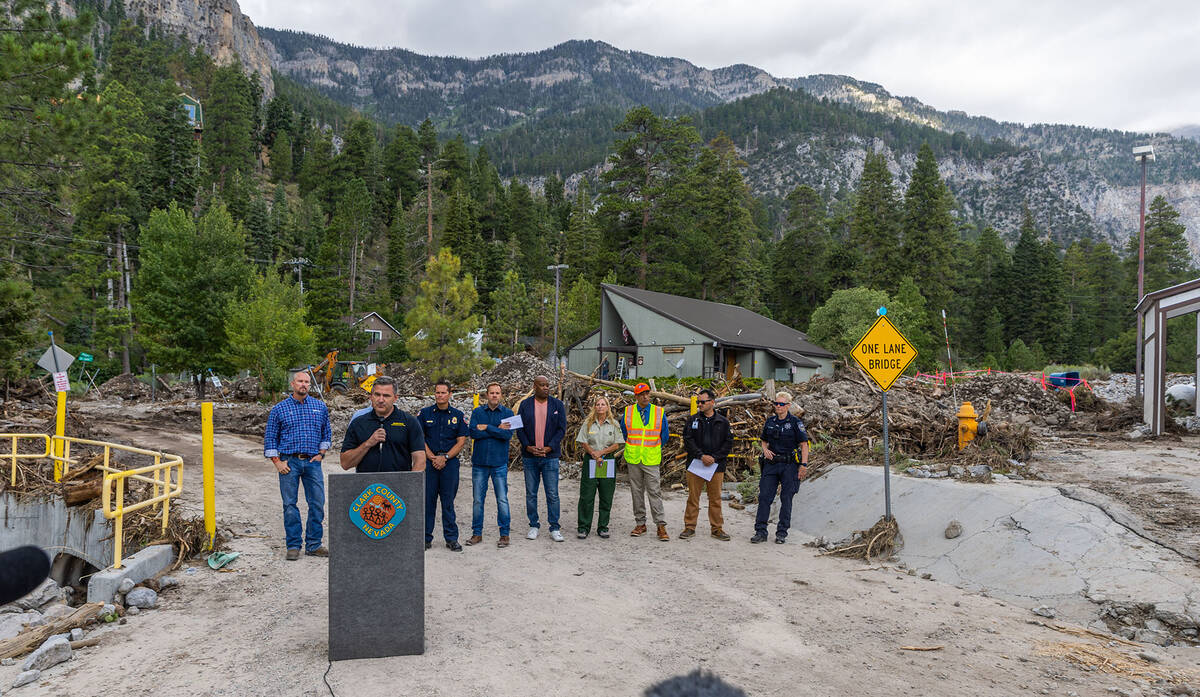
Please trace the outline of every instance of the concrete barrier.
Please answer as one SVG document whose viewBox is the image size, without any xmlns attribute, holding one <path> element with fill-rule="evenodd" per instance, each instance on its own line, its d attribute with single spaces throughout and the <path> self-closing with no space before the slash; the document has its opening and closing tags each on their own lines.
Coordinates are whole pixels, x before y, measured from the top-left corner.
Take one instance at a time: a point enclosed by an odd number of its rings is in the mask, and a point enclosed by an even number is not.
<svg viewBox="0 0 1200 697">
<path fill-rule="evenodd" d="M 103 569 L 111 564 L 113 556 L 112 525 L 99 510 L 87 510 L 81 507 L 67 507 L 62 497 L 44 498 L 40 496 L 7 492 L 0 495 L 0 511 L 4 512 L 0 525 L 0 549 L 8 549 L 23 545 L 35 545 L 47 551 L 52 558 L 61 553 L 66 553 L 84 560 L 96 568 Z"/>
<path fill-rule="evenodd" d="M 122 581 L 127 578 L 138 583 L 154 576 L 169 567 L 175 560 L 173 545 L 151 545 L 124 559 L 122 569 L 107 568 L 91 576 L 88 585 L 88 603 L 97 602 L 107 603 L 112 602 Z"/>
</svg>

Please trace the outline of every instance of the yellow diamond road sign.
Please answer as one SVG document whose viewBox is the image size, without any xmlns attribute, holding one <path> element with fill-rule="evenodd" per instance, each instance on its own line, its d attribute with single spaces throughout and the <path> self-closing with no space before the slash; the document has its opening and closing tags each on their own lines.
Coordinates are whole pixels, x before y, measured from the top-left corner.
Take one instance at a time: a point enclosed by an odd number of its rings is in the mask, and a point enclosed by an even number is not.
<svg viewBox="0 0 1200 697">
<path fill-rule="evenodd" d="M 886 392 L 917 356 L 916 349 L 896 328 L 885 315 L 881 314 L 850 353 L 856 361 L 880 388 Z"/>
</svg>

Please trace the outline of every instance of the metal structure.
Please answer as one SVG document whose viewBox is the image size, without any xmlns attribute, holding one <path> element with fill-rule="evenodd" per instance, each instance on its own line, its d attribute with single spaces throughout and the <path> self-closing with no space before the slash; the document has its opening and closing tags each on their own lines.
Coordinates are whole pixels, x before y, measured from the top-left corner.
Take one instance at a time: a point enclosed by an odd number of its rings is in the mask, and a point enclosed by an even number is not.
<svg viewBox="0 0 1200 697">
<path fill-rule="evenodd" d="M 1200 312 L 1200 277 L 1187 282 L 1146 294 L 1136 306 L 1140 326 L 1144 326 L 1144 332 L 1139 335 L 1137 343 L 1137 355 L 1144 359 L 1146 386 L 1143 402 L 1143 421 L 1151 427 L 1153 435 L 1163 434 L 1167 417 L 1165 399 L 1165 372 L 1167 336 L 1167 320 L 1174 318 Z M 1196 370 L 1200 375 L 1200 354 L 1195 359 Z M 1200 400 L 1197 400 L 1196 414 L 1200 417 Z"/>
<path fill-rule="evenodd" d="M 1138 303 L 1140 304 L 1144 297 L 1145 225 L 1147 162 L 1155 159 L 1153 145 L 1135 146 L 1132 152 L 1135 159 L 1141 161 L 1141 190 L 1139 214 L 1138 287 Z M 1139 396 L 1143 396 L 1143 363 L 1141 350 L 1136 350 L 1135 387 L 1135 393 Z M 1139 313 L 1137 319 L 1137 331 L 1136 336 L 1143 337 L 1143 316 Z"/>
</svg>

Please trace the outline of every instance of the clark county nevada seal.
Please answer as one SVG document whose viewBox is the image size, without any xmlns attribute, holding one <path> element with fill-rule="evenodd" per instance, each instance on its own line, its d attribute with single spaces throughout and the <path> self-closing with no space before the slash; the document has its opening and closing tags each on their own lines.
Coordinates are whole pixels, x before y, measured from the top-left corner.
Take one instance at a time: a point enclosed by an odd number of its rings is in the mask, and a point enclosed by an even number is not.
<svg viewBox="0 0 1200 697">
<path fill-rule="evenodd" d="M 373 539 L 384 539 L 404 519 L 406 508 L 405 503 L 385 485 L 377 483 L 369 486 L 360 494 L 351 506 L 349 513 L 351 520 L 364 534 Z"/>
</svg>

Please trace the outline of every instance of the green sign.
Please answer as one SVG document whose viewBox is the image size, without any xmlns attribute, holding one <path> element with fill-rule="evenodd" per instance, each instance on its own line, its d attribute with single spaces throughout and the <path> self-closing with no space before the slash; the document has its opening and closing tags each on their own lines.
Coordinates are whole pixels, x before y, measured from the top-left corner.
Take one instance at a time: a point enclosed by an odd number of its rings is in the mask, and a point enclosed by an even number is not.
<svg viewBox="0 0 1200 697">
<path fill-rule="evenodd" d="M 94 358 L 91 354 L 87 353 L 81 353 L 76 359 L 82 362 L 89 362 L 87 363 L 93 362 Z"/>
</svg>

